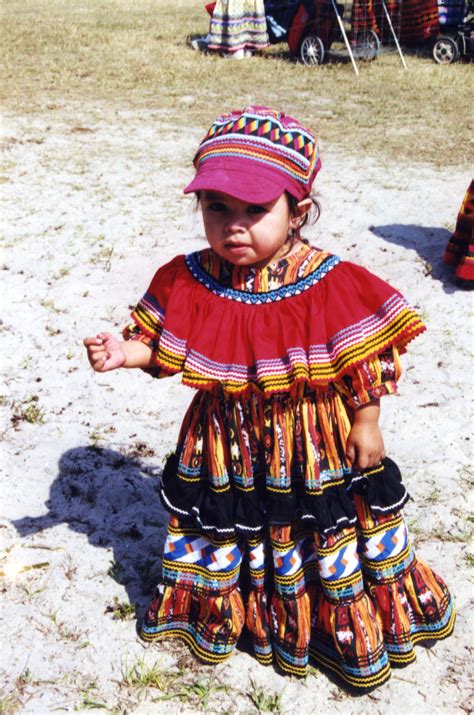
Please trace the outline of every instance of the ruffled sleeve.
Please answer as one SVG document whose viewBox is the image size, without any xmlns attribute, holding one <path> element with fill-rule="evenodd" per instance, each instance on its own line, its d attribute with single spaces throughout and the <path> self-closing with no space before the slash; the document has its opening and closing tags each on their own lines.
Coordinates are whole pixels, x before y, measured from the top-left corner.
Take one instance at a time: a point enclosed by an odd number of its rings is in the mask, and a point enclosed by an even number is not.
<svg viewBox="0 0 474 715">
<path fill-rule="evenodd" d="M 397 393 L 397 384 L 402 372 L 401 364 L 397 347 L 393 345 L 375 356 L 354 366 L 341 376 L 340 380 L 336 383 L 336 387 L 350 406 L 355 409 L 383 396 Z"/>
<path fill-rule="evenodd" d="M 144 369 L 145 372 L 155 378 L 166 377 L 174 373 L 157 363 L 156 358 L 159 352 L 167 304 L 178 272 L 184 265 L 184 256 L 178 256 L 156 272 L 148 289 L 131 314 L 133 322 L 125 327 L 122 332 L 124 340 L 132 340 L 142 342 L 152 349 L 154 366 Z"/>
</svg>

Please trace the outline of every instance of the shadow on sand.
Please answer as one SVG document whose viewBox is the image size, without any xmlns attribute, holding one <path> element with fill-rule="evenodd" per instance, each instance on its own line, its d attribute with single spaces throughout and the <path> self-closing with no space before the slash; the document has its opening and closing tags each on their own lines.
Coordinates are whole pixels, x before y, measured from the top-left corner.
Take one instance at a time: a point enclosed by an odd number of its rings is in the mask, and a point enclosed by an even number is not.
<svg viewBox="0 0 474 715">
<path fill-rule="evenodd" d="M 132 452 L 127 455 L 109 449 L 97 447 L 78 447 L 65 452 L 60 459 L 58 475 L 52 484 L 49 498 L 46 503 L 47 513 L 38 517 L 26 516 L 12 522 L 20 535 L 25 536 L 38 533 L 62 523 L 67 523 L 72 531 L 86 535 L 90 544 L 104 548 L 111 548 L 113 553 L 109 575 L 125 587 L 130 602 L 140 608 L 145 606 L 160 576 L 161 556 L 168 518 L 161 505 L 157 491 L 161 470 L 140 459 L 139 453 L 146 445 L 135 445 L 136 454 Z"/>
<path fill-rule="evenodd" d="M 442 283 L 443 290 L 449 294 L 464 289 L 462 285 L 456 284 L 453 266 L 445 265 L 442 260 L 445 248 L 451 235 L 450 231 L 437 227 L 427 227 L 409 224 L 388 224 L 390 225 L 371 226 L 370 230 L 377 236 L 389 242 L 406 248 L 413 249 L 417 252 L 425 267 L 425 274 Z"/>
</svg>

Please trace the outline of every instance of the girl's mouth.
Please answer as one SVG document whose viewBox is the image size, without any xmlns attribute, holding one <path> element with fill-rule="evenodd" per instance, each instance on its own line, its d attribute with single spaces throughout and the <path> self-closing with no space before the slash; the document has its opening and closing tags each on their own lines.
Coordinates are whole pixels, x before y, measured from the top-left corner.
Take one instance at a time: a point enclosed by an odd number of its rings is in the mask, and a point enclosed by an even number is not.
<svg viewBox="0 0 474 715">
<path fill-rule="evenodd" d="M 244 251 L 249 247 L 247 244 L 239 243 L 227 243 L 226 242 L 225 247 L 228 251 L 235 252 L 239 252 Z"/>
</svg>

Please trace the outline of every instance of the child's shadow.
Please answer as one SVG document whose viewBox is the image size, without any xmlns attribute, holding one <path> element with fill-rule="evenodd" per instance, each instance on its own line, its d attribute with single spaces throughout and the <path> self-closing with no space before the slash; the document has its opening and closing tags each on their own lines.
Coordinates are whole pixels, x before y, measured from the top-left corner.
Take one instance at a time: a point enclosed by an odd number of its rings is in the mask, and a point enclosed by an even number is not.
<svg viewBox="0 0 474 715">
<path fill-rule="evenodd" d="M 390 224 L 379 226 L 371 226 L 370 230 L 376 235 L 391 243 L 417 251 L 424 266 L 424 273 L 441 282 L 445 292 L 451 294 L 459 288 L 455 283 L 454 268 L 443 263 L 443 253 L 451 235 L 448 230 L 437 227 L 427 227 L 409 224 Z"/>
<path fill-rule="evenodd" d="M 26 516 L 12 522 L 21 536 L 34 534 L 66 522 L 73 531 L 86 535 L 90 543 L 95 546 L 112 548 L 113 556 L 107 573 L 125 587 L 130 602 L 141 608 L 146 602 L 159 577 L 161 553 L 167 525 L 167 516 L 160 503 L 157 491 L 159 469 L 148 465 L 141 461 L 140 456 L 146 456 L 146 445 L 138 444 L 133 451 L 126 456 L 113 450 L 97 447 L 77 447 L 64 453 L 59 462 L 59 472 L 51 487 L 49 499 L 46 503 L 47 513 L 38 517 Z"/>
</svg>

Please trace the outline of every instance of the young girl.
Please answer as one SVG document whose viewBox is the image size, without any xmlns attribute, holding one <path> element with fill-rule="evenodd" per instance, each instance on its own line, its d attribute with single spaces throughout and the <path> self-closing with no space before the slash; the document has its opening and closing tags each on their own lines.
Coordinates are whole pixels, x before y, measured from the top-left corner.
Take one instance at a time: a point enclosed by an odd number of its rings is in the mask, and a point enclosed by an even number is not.
<svg viewBox="0 0 474 715">
<path fill-rule="evenodd" d="M 256 658 L 265 665 L 274 662 L 286 673 L 305 676 L 310 659 L 339 676 L 348 686 L 364 691 L 388 679 L 392 665 L 403 666 L 414 660 L 414 643 L 447 637 L 453 629 L 454 611 L 449 593 L 442 580 L 415 556 L 400 509 L 408 499 L 397 465 L 386 456 L 378 422 L 380 397 L 394 392 L 401 372 L 399 356 L 409 341 L 425 329 L 418 316 L 395 289 L 360 267 L 310 245 L 299 236 L 312 203 L 310 191 L 320 165 L 315 137 L 294 119 L 267 108 L 251 107 L 218 117 L 201 143 L 194 160 L 197 175 L 184 191 L 198 196 L 209 247 L 187 256 L 180 255 L 158 270 L 149 288 L 131 315 L 135 325 L 125 331 L 125 342 L 105 333 L 84 340 L 93 369 L 103 372 L 119 368 L 142 368 L 157 378 L 181 372 L 183 383 L 198 389 L 183 421 L 175 455 L 166 461 L 160 495 L 170 516 L 163 558 L 163 577 L 141 627 L 144 640 L 181 637 L 204 662 L 218 663 L 232 654 L 244 626 L 251 634 Z"/>
</svg>

